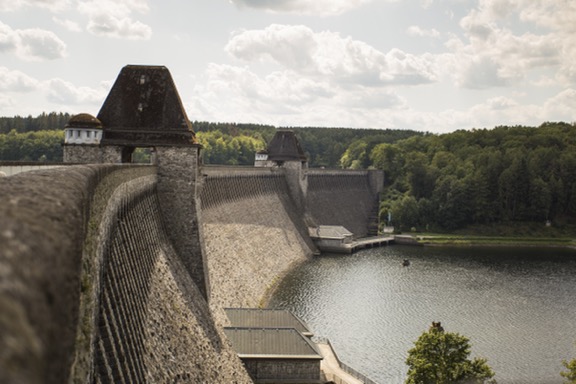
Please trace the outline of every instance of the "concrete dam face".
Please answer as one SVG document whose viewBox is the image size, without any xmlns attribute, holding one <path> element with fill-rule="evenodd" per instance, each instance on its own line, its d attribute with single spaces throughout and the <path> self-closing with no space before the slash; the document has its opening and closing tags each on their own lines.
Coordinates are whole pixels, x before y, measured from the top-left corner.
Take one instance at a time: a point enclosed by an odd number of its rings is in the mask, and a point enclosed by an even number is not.
<svg viewBox="0 0 576 384">
<path fill-rule="evenodd" d="M 64 144 L 65 160 L 81 164 L 24 173 L 0 179 L 0 383 L 38 383 L 91 382 L 95 383 L 164 382 L 247 383 L 253 382 L 222 330 L 228 323 L 223 307 L 259 307 L 269 290 L 294 265 L 311 257 L 317 251 L 307 232 L 314 225 L 343 225 L 360 237 L 370 233 L 383 179 L 382 172 L 309 170 L 298 148 L 280 153 L 271 151 L 264 167 L 209 167 L 201 164 L 200 148 L 189 125 L 182 124 L 184 113 L 166 68 L 128 66 L 113 88 L 100 116 L 102 120 L 83 117 L 67 126 L 75 140 Z M 135 145 L 154 148 L 155 164 L 146 166 L 126 164 Z M 162 89 L 123 95 L 121 89 L 128 83 L 144 87 L 162 83 Z M 82 130 L 102 130 L 101 143 L 82 143 Z M 171 114 L 162 118 L 153 112 L 154 123 L 146 124 L 145 106 Z M 153 104 L 170 102 L 170 109 Z M 162 134 L 162 125 L 167 124 L 166 135 Z"/>
</svg>

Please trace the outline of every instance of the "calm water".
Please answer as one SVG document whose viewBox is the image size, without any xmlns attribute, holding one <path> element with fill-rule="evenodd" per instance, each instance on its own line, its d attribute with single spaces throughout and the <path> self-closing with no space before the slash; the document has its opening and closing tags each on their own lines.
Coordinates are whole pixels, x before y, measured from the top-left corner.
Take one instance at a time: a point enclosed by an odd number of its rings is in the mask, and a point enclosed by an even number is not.
<svg viewBox="0 0 576 384">
<path fill-rule="evenodd" d="M 420 334 L 428 328 L 432 321 L 440 321 L 447 331 L 458 332 L 471 339 L 472 356 L 486 357 L 499 383 L 561 383 L 562 359 L 576 358 L 576 251 L 559 249 L 465 248 L 443 248 L 392 246 L 362 251 L 352 255 L 331 255 L 314 258 L 287 276 L 271 300 L 270 307 L 288 308 L 305 320 L 316 335 L 330 338 L 341 360 L 381 384 L 403 382 L 407 368 L 404 362 L 408 351 Z M 411 259 L 411 267 L 401 267 L 402 259 Z"/>
</svg>

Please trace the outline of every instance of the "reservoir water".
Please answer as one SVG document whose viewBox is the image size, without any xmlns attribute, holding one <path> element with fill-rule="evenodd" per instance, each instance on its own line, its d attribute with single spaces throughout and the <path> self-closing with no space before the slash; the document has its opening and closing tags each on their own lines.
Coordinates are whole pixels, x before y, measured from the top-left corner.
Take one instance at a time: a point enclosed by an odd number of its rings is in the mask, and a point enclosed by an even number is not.
<svg viewBox="0 0 576 384">
<path fill-rule="evenodd" d="M 561 383 L 562 360 L 576 358 L 576 250 L 541 248 L 410 247 L 397 245 L 361 251 L 351 255 L 325 255 L 314 258 L 293 270 L 280 284 L 269 303 L 269 307 L 290 309 L 307 323 L 316 335 L 329 338 L 341 360 L 380 384 L 401 383 L 405 380 L 407 368 L 405 361 L 408 351 L 421 333 L 434 321 L 440 321 L 447 332 L 457 332 L 470 338 L 472 357 L 485 357 L 496 374 L 495 379 L 501 384 L 517 383 L 534 384 Z M 410 267 L 402 267 L 402 259 L 410 259 Z"/>
</svg>

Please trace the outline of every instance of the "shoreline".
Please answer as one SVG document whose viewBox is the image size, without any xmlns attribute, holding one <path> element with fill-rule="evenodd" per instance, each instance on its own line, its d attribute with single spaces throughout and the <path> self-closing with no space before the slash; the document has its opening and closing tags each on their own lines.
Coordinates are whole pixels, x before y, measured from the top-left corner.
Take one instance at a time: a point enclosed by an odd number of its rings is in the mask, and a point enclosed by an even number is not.
<svg viewBox="0 0 576 384">
<path fill-rule="evenodd" d="M 553 238 L 528 238 L 522 237 L 514 238 L 510 237 L 486 236 L 446 235 L 410 235 L 419 246 L 430 246 L 434 247 L 445 246 L 458 246 L 464 247 L 468 246 L 483 247 L 531 247 L 554 248 L 559 248 L 576 249 L 576 239 L 570 238 L 557 239 Z"/>
</svg>

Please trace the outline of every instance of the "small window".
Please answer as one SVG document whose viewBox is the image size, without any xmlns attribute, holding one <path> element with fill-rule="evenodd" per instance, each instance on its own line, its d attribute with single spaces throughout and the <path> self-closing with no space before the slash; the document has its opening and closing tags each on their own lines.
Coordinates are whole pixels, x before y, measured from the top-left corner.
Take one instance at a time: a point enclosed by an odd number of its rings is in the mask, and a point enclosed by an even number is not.
<svg viewBox="0 0 576 384">
<path fill-rule="evenodd" d="M 87 131 L 87 138 L 91 138 L 92 132 L 91 131 Z"/>
</svg>

